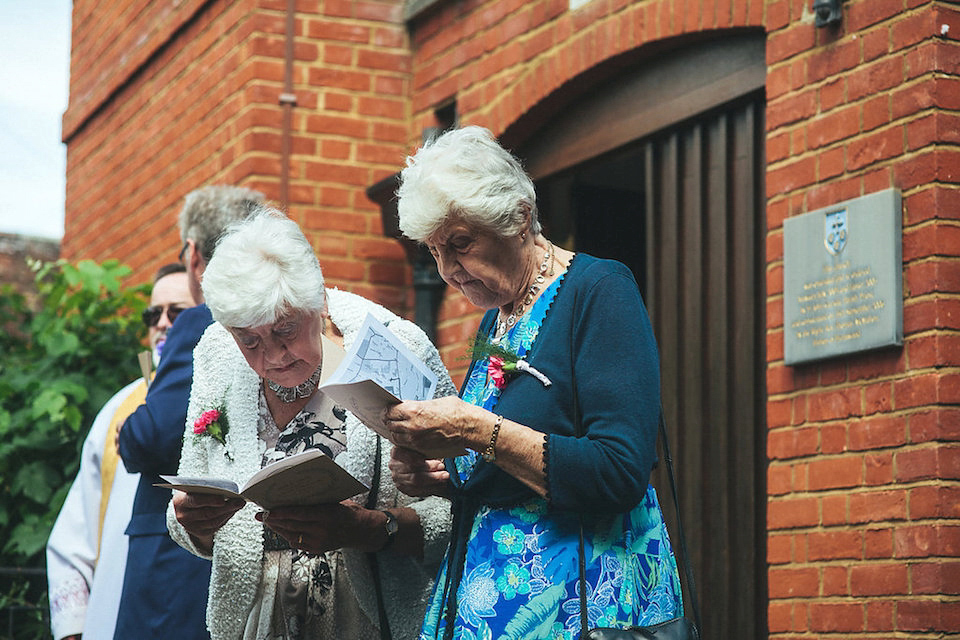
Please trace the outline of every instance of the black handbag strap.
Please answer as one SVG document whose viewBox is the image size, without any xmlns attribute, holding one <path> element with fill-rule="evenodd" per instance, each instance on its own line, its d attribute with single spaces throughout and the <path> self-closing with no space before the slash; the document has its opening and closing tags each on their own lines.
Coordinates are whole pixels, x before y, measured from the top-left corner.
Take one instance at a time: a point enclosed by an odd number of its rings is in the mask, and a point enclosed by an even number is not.
<svg viewBox="0 0 960 640">
<path fill-rule="evenodd" d="M 660 436 L 662 440 L 664 449 L 664 458 L 667 466 L 673 500 L 676 512 L 678 533 L 685 575 L 690 596 L 690 602 L 697 628 L 702 629 L 699 606 L 696 592 L 696 588 L 683 528 L 672 458 L 669 450 L 668 439 L 661 406 L 658 420 Z M 581 518 L 579 529 L 579 556 L 578 560 L 579 574 L 579 590 L 581 629 L 581 635 L 589 628 L 585 577 L 586 569 L 583 526 Z M 578 438 L 583 435 L 579 411 L 577 394 L 574 386 L 574 413 L 576 421 L 576 430 Z"/>
<path fill-rule="evenodd" d="M 667 434 L 661 405 L 659 419 L 659 429 L 664 449 L 664 458 L 667 465 L 669 479 L 676 513 L 678 534 L 686 579 L 695 621 L 698 629 L 703 630 L 701 619 L 695 583 L 689 554 L 684 533 L 672 458 L 670 453 Z"/>
<path fill-rule="evenodd" d="M 374 586 L 378 610 L 380 633 L 381 640 L 392 640 L 388 617 L 385 608 L 380 577 L 379 564 L 376 552 L 368 552 L 367 556 Z M 380 436 L 376 434 L 376 453 L 371 485 L 365 508 L 375 510 L 377 502 L 377 496 L 379 489 L 381 470 L 382 441 Z"/>
</svg>

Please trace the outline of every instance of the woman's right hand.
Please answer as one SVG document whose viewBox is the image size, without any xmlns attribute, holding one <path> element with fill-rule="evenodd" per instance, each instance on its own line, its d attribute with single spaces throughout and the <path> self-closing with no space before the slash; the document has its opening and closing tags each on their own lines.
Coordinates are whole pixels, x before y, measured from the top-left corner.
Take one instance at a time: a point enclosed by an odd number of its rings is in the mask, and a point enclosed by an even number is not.
<svg viewBox="0 0 960 640">
<path fill-rule="evenodd" d="M 191 536 L 199 549 L 208 553 L 212 551 L 214 534 L 238 511 L 245 505 L 245 501 L 241 499 L 227 499 L 214 495 L 174 491 L 173 506 L 177 520 Z"/>
<path fill-rule="evenodd" d="M 418 452 L 404 447 L 395 446 L 392 450 L 389 466 L 393 480 L 399 490 L 408 496 L 417 497 L 436 496 L 449 497 L 449 475 L 442 460 L 428 459 Z"/>
</svg>

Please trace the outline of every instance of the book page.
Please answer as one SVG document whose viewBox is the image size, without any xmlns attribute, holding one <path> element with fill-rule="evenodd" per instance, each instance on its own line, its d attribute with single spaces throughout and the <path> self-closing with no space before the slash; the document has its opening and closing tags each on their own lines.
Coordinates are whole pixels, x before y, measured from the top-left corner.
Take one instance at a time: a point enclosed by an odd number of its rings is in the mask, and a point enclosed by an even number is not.
<svg viewBox="0 0 960 640">
<path fill-rule="evenodd" d="M 250 478 L 239 493 L 247 499 L 267 509 L 286 506 L 336 503 L 366 491 L 367 487 L 318 449 L 311 449 L 267 465 Z"/>
<path fill-rule="evenodd" d="M 383 324 L 368 314 L 355 341 L 338 368 L 319 388 L 345 409 L 351 412 L 369 428 L 390 441 L 391 435 L 381 418 L 385 409 L 404 400 L 424 400 L 432 398 L 437 384 L 436 374 L 414 354 Z M 466 453 L 462 447 L 428 452 L 433 457 L 453 457 Z"/>
<path fill-rule="evenodd" d="M 414 354 L 386 327 L 369 312 L 355 340 L 338 368 L 322 386 L 372 380 L 395 397 L 404 400 L 424 400 L 432 398 L 438 380 L 434 372 Z"/>
<path fill-rule="evenodd" d="M 159 477 L 165 482 L 153 484 L 154 486 L 182 491 L 189 493 L 216 495 L 226 498 L 244 498 L 240 495 L 238 485 L 232 481 L 219 479 L 161 475 Z"/>
<path fill-rule="evenodd" d="M 275 462 L 261 469 L 249 479 L 242 489 L 229 480 L 210 478 L 194 478 L 175 476 L 159 476 L 166 482 L 154 484 L 158 486 L 193 493 L 219 495 L 228 498 L 242 498 L 266 509 L 288 506 L 306 506 L 318 504 L 335 503 L 367 491 L 367 487 L 318 449 L 311 449 Z"/>
<path fill-rule="evenodd" d="M 323 386 L 323 392 L 334 400 L 338 405 L 354 414 L 365 425 L 383 437 L 390 439 L 390 433 L 386 426 L 381 419 L 382 413 L 386 408 L 400 402 L 398 398 L 372 380 L 364 379 L 354 382 L 339 384 L 328 384 Z"/>
</svg>

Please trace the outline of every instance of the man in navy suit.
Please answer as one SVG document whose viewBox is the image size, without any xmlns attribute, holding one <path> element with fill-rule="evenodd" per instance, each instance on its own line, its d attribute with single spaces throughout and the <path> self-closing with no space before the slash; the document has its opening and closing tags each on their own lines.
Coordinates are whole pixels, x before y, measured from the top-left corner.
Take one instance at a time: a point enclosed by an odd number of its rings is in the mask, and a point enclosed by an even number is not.
<svg viewBox="0 0 960 640">
<path fill-rule="evenodd" d="M 177 474 L 193 368 L 192 351 L 213 318 L 203 301 L 200 285 L 205 266 L 212 256 L 217 241 L 229 224 L 247 218 L 263 201 L 262 193 L 238 187 L 210 186 L 189 193 L 179 217 L 179 225 L 183 247 L 180 256 L 186 263 L 191 293 L 198 305 L 179 314 L 168 334 L 154 381 L 150 386 L 144 403 L 124 423 L 118 435 L 119 453 L 128 471 L 141 473 L 130 522 L 126 530 L 129 540 L 126 570 L 114 638 L 120 640 L 209 640 L 205 616 L 211 562 L 192 555 L 173 542 L 167 531 L 165 513 L 173 492 L 152 485 L 160 480 L 158 474 Z"/>
</svg>

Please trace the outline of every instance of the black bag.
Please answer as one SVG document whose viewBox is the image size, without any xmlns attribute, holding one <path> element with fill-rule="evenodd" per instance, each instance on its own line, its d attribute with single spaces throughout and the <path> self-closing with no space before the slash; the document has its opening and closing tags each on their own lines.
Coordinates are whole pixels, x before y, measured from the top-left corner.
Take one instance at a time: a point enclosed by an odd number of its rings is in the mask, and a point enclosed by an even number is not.
<svg viewBox="0 0 960 640">
<path fill-rule="evenodd" d="M 683 617 L 679 617 L 658 624 L 645 627 L 631 627 L 627 629 L 594 628 L 581 635 L 581 640 L 637 640 L 641 639 L 660 640 L 699 640 L 699 633 L 695 624 Z"/>
<path fill-rule="evenodd" d="M 691 598 L 691 604 L 697 624 L 684 617 L 678 617 L 653 625 L 642 627 L 630 627 L 626 629 L 604 628 L 587 629 L 588 625 L 585 576 L 585 558 L 582 523 L 580 528 L 579 555 L 581 622 L 581 640 L 700 640 L 699 627 L 700 618 L 693 577 L 681 522 L 679 504 L 671 457 L 661 408 L 659 427 L 664 449 L 664 458 L 667 464 L 670 483 L 677 514 L 677 521 L 686 577 Z"/>
</svg>

